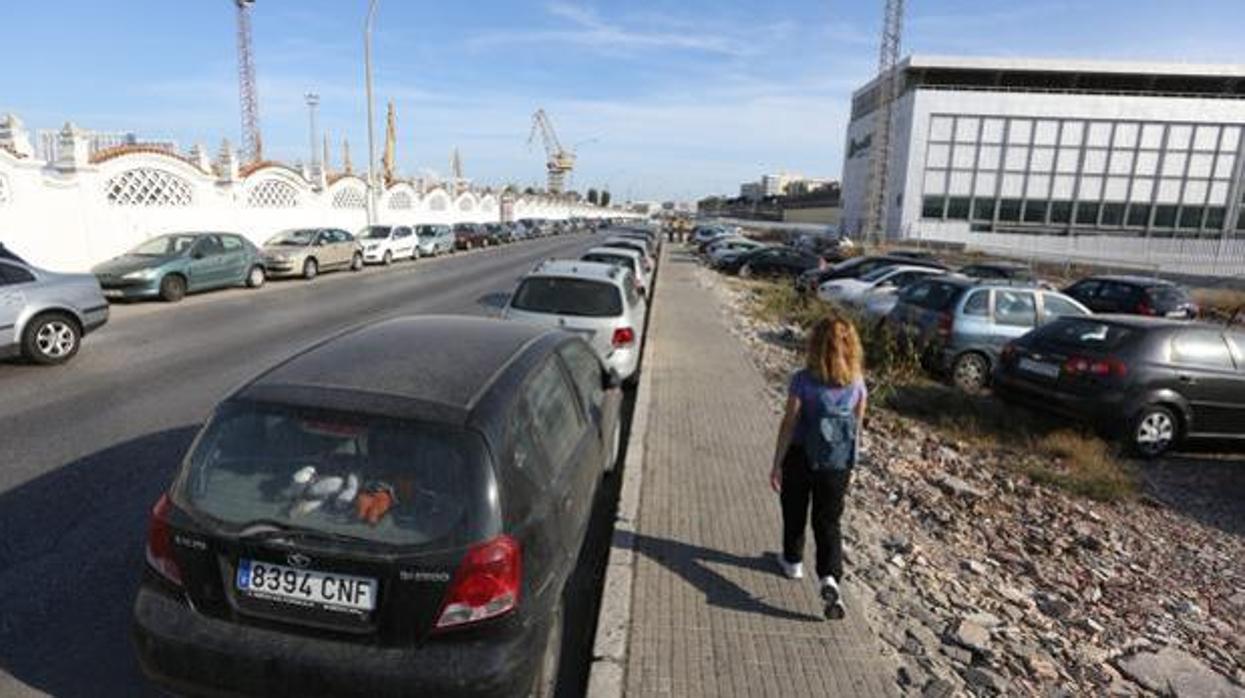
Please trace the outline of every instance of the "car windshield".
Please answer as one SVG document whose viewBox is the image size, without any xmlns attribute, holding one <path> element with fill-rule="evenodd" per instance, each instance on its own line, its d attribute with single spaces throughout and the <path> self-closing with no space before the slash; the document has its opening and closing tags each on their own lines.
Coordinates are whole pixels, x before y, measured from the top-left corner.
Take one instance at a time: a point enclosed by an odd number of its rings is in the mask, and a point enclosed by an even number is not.
<svg viewBox="0 0 1245 698">
<path fill-rule="evenodd" d="M 285 231 L 276 235 L 267 241 L 266 245 L 273 246 L 306 246 L 311 244 L 315 238 L 317 231 L 303 229 Z"/>
<path fill-rule="evenodd" d="M 634 258 L 624 255 L 611 255 L 600 253 L 587 253 L 582 258 L 583 260 L 624 266 L 634 272 L 636 271 Z"/>
<path fill-rule="evenodd" d="M 131 250 L 130 254 L 142 256 L 162 257 L 182 254 L 192 247 L 200 236 L 191 234 L 192 235 L 169 235 L 157 237 L 145 242 Z"/>
<path fill-rule="evenodd" d="M 419 237 L 435 237 L 438 233 L 436 226 L 426 225 L 422 225 L 416 227 L 416 232 Z"/>
<path fill-rule="evenodd" d="M 963 286 L 937 281 L 925 281 L 910 285 L 901 292 L 901 300 L 906 303 L 930 310 L 937 311 L 947 311 L 960 298 L 965 290 Z"/>
<path fill-rule="evenodd" d="M 361 231 L 359 237 L 366 239 L 388 239 L 393 229 L 389 226 L 372 226 Z"/>
<path fill-rule="evenodd" d="M 1146 292 L 1155 310 L 1162 312 L 1176 309 L 1189 302 L 1189 295 L 1184 289 L 1178 286 L 1161 285 L 1149 287 Z"/>
<path fill-rule="evenodd" d="M 557 277 L 529 277 L 521 283 L 511 303 L 513 308 L 531 312 L 588 317 L 614 317 L 622 314 L 623 308 L 620 290 L 612 284 L 592 280 Z"/>
<path fill-rule="evenodd" d="M 1109 352 L 1118 348 L 1135 333 L 1134 329 L 1118 325 L 1096 321 L 1091 318 L 1074 318 L 1066 316 L 1035 333 L 1037 339 L 1076 350 L 1099 350 Z"/>
<path fill-rule="evenodd" d="M 472 502 L 473 468 L 479 468 L 482 451 L 467 433 L 445 427 L 358 415 L 243 402 L 227 404 L 216 414 L 189 457 L 178 489 L 186 505 L 229 528 L 242 528 L 256 521 L 401 546 L 455 545 L 480 519 L 479 503 Z"/>
</svg>

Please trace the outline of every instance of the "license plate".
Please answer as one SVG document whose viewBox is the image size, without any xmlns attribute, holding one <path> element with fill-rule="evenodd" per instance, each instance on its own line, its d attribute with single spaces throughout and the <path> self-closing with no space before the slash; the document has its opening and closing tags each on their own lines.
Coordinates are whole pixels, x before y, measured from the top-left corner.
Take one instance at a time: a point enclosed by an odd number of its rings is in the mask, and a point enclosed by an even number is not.
<svg viewBox="0 0 1245 698">
<path fill-rule="evenodd" d="M 236 578 L 237 589 L 253 597 L 333 611 L 370 611 L 375 608 L 377 583 L 376 579 L 301 569 L 243 558 L 239 563 Z"/>
<path fill-rule="evenodd" d="M 123 297 L 123 293 L 121 290 L 111 289 L 107 289 L 102 291 L 105 298 L 118 298 Z"/>
<path fill-rule="evenodd" d="M 1061 369 L 1058 365 L 1021 358 L 1018 363 L 1018 369 L 1052 379 L 1058 378 Z"/>
</svg>

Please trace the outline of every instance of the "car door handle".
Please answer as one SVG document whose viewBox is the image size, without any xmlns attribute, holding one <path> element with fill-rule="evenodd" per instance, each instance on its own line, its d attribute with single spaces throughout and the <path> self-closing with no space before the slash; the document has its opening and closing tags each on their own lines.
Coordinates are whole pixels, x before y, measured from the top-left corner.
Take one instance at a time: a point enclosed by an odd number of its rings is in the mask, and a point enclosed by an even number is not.
<svg viewBox="0 0 1245 698">
<path fill-rule="evenodd" d="M 1181 373 L 1183 374 L 1178 374 L 1178 378 L 1180 382 L 1187 384 L 1194 384 L 1197 382 L 1195 377 L 1189 374 L 1185 374 Z"/>
</svg>

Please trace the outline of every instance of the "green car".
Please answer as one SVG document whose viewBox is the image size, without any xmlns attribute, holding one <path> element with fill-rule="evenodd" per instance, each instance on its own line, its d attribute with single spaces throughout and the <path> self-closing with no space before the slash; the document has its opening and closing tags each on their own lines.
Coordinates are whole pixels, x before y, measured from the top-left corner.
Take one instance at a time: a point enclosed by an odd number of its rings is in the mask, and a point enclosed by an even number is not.
<svg viewBox="0 0 1245 698">
<path fill-rule="evenodd" d="M 175 233 L 159 236 L 148 240 L 126 253 L 96 266 L 91 270 L 99 282 L 105 297 L 112 300 L 159 298 L 168 302 L 178 302 L 188 293 L 245 285 L 255 289 L 263 285 L 267 277 L 264 261 L 258 248 L 240 235 L 221 233 Z"/>
</svg>

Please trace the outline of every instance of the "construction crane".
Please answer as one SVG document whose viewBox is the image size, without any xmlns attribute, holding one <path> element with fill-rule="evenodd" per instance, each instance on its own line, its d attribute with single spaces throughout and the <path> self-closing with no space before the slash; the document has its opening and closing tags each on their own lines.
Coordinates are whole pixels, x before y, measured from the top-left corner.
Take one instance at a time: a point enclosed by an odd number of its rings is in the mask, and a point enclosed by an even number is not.
<svg viewBox="0 0 1245 698">
<path fill-rule="evenodd" d="M 867 240 L 880 241 L 885 238 L 887 230 L 889 173 L 892 145 L 891 136 L 894 106 L 902 86 L 902 77 L 898 72 L 905 0 L 884 0 L 885 4 L 879 54 L 879 67 L 874 89 L 877 96 L 877 105 L 874 111 L 875 123 L 871 146 L 872 156 L 866 204 L 864 234 Z"/>
<path fill-rule="evenodd" d="M 252 37 L 250 11 L 255 0 L 234 0 L 237 10 L 237 42 L 243 152 L 247 162 L 253 163 L 262 160 L 262 141 L 259 125 L 258 102 L 252 44 Z"/>
<path fill-rule="evenodd" d="M 539 130 L 547 156 L 548 191 L 555 194 L 563 192 L 566 178 L 573 169 L 575 160 L 575 152 L 563 148 L 558 139 L 551 122 L 542 107 L 534 113 L 528 141 L 530 146 Z"/>
</svg>

